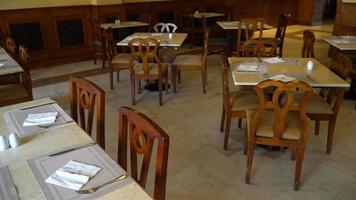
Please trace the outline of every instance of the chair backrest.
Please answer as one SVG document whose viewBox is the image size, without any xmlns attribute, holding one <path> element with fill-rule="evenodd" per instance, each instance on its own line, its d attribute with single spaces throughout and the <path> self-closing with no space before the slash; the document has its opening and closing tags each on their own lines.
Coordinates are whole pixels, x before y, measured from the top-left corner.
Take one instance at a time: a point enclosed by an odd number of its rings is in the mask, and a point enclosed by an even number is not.
<svg viewBox="0 0 356 200">
<path fill-rule="evenodd" d="M 341 53 L 337 53 L 332 59 L 332 60 L 329 67 L 331 70 L 343 79 L 347 79 L 352 71 L 353 64 L 351 58 Z"/>
<path fill-rule="evenodd" d="M 1 26 L 0 29 L 0 47 L 4 47 L 5 39 L 5 34 Z"/>
<path fill-rule="evenodd" d="M 128 45 L 130 48 L 132 57 L 130 61 L 130 71 L 133 76 L 135 74 L 134 65 L 135 61 L 139 60 L 142 62 L 142 66 L 143 74 L 145 75 L 149 75 L 150 70 L 150 66 L 149 65 L 152 59 L 153 59 L 154 64 L 155 62 L 158 66 L 158 74 L 162 74 L 162 64 L 161 60 L 158 56 L 158 50 L 160 46 L 160 44 L 156 39 L 152 38 L 145 38 L 147 39 L 139 38 L 135 38 L 130 41 L 129 41 Z"/>
<path fill-rule="evenodd" d="M 7 51 L 11 56 L 15 56 L 16 52 L 16 44 L 14 40 L 12 40 L 14 39 L 9 37 L 7 38 L 6 39 L 5 44 L 5 48 Z"/>
<path fill-rule="evenodd" d="M 276 55 L 276 49 L 277 47 L 275 43 L 271 41 L 266 41 L 254 39 L 253 40 L 249 40 L 244 43 L 244 50 L 245 51 L 241 52 L 243 56 L 250 57 L 275 57 Z"/>
<path fill-rule="evenodd" d="M 91 18 L 90 17 L 89 22 L 91 26 L 92 36 L 94 41 L 100 41 L 101 43 L 101 39 L 102 37 L 101 36 L 100 27 L 97 19 L 93 18 Z"/>
<path fill-rule="evenodd" d="M 309 125 L 309 121 L 305 111 L 305 109 L 309 100 L 314 94 L 313 89 L 307 84 L 303 82 L 298 81 L 294 81 L 285 83 L 280 81 L 272 80 L 266 80 L 259 83 L 255 88 L 255 90 L 259 98 L 259 104 L 258 108 L 252 116 L 252 121 L 251 126 L 253 129 L 251 133 L 255 133 L 255 128 L 258 127 L 260 120 L 265 120 L 262 117 L 262 113 L 266 110 L 274 110 L 274 120 L 272 128 L 273 132 L 273 138 L 283 139 L 282 138 L 285 130 L 289 112 L 297 112 L 301 121 L 302 130 L 301 137 L 305 137 L 308 131 Z M 267 98 L 267 90 L 271 89 L 272 87 L 274 90 L 272 98 Z M 303 93 L 302 97 L 300 101 L 295 101 L 296 93 Z"/>
<path fill-rule="evenodd" d="M 258 21 L 258 19 L 256 18 L 244 18 L 239 20 L 238 28 L 237 33 L 237 55 L 239 55 L 242 43 L 241 40 L 251 40 L 254 38 L 254 34 L 257 29 Z"/>
<path fill-rule="evenodd" d="M 114 40 L 113 37 L 113 33 L 111 28 L 108 28 L 103 30 L 102 35 L 104 43 L 104 52 L 108 60 L 111 61 L 113 58 L 117 53 L 116 45 Z"/>
<path fill-rule="evenodd" d="M 19 47 L 19 60 L 21 65 L 24 70 L 24 72 L 22 76 L 22 81 L 29 95 L 32 97 L 32 82 L 30 73 L 29 62 L 30 56 L 28 52 L 28 50 L 25 46 L 21 45 Z"/>
<path fill-rule="evenodd" d="M 169 142 L 169 137 L 158 125 L 145 115 L 127 107 L 121 107 L 119 117 L 119 133 L 118 156 L 118 162 L 123 169 L 127 171 L 127 160 L 128 142 L 130 147 L 131 176 L 144 188 L 146 184 L 152 152 L 155 141 L 157 142 L 157 150 L 155 176 L 154 199 L 159 200 L 165 199 L 166 181 L 168 160 Z M 141 167 L 138 166 L 138 155 L 142 155 L 143 162 Z M 140 174 L 138 177 L 138 169 L 141 169 Z"/>
<path fill-rule="evenodd" d="M 288 24 L 288 18 L 292 15 L 288 14 L 282 14 L 284 15 L 280 15 L 276 33 L 275 38 L 279 41 L 282 46 L 283 46 L 284 40 L 285 35 L 287 26 Z"/>
<path fill-rule="evenodd" d="M 155 32 L 160 33 L 175 33 L 177 29 L 177 26 L 175 24 L 171 23 L 158 23 L 153 27 L 155 31 Z"/>
<path fill-rule="evenodd" d="M 302 58 L 314 58 L 314 51 L 315 35 L 313 31 L 309 30 L 305 30 L 303 33 L 303 41 L 302 54 Z"/>
<path fill-rule="evenodd" d="M 231 108 L 230 95 L 229 83 L 229 79 L 228 76 L 230 67 L 229 66 L 227 58 L 225 55 L 222 55 L 221 58 L 221 67 L 222 77 L 223 101 L 224 107 L 227 109 Z"/>
<path fill-rule="evenodd" d="M 81 128 L 91 135 L 93 126 L 94 114 L 96 112 L 96 142 L 105 150 L 105 91 L 99 87 L 95 84 L 83 78 L 77 77 L 70 77 L 70 97 L 71 115 L 74 121 L 78 123 Z"/>
</svg>

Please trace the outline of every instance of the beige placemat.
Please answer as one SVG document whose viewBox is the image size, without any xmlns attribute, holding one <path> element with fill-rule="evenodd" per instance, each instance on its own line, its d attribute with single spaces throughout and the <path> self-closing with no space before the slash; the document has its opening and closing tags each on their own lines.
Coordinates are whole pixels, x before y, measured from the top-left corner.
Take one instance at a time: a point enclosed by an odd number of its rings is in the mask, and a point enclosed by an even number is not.
<svg viewBox="0 0 356 200">
<path fill-rule="evenodd" d="M 7 166 L 3 166 L 5 167 L 0 167 L 0 200 L 19 200 L 19 197 L 15 187 L 9 170 Z"/>
<path fill-rule="evenodd" d="M 125 173 L 127 173 L 102 150 L 98 145 L 91 146 L 52 157 L 46 156 L 29 160 L 28 163 L 34 175 L 40 186 L 43 193 L 47 199 L 56 200 L 92 200 L 124 186 L 129 183 L 128 179 L 123 180 L 106 186 L 91 194 L 79 194 L 70 189 L 46 183 L 45 180 L 58 169 L 66 164 L 68 161 L 73 160 L 84 163 L 97 166 L 102 168 L 97 175 L 92 178 L 82 189 L 88 189 L 100 185 L 117 177 Z"/>
</svg>

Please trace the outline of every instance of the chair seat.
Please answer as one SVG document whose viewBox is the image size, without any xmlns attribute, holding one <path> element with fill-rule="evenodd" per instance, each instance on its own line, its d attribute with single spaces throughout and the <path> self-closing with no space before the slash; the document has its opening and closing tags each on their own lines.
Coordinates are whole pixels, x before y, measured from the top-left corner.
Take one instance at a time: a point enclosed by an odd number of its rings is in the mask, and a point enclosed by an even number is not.
<svg viewBox="0 0 356 200">
<path fill-rule="evenodd" d="M 202 66 L 202 56 L 200 55 L 180 55 L 178 56 L 177 56 L 173 63 L 173 65 L 180 67 L 188 67 L 192 66 L 193 67 Z"/>
<path fill-rule="evenodd" d="M 159 74 L 158 71 L 158 65 L 155 63 L 150 63 L 148 64 L 149 68 L 149 74 L 153 75 L 157 75 Z M 135 74 L 143 75 L 144 74 L 143 65 L 142 63 L 139 63 L 135 64 L 134 68 Z M 168 68 L 168 65 L 163 63 L 162 66 L 162 73 L 166 72 Z"/>
<path fill-rule="evenodd" d="M 32 100 L 32 98 L 28 93 L 26 89 L 23 85 L 19 84 L 8 84 L 4 85 L 0 85 L 0 106 L 10 105 L 13 104 L 26 101 Z"/>
<path fill-rule="evenodd" d="M 127 53 L 121 53 L 123 54 L 119 54 L 114 57 L 111 62 L 113 63 L 111 64 L 117 64 L 126 65 L 126 66 L 121 66 L 127 68 L 127 66 L 127 64 L 128 66 L 131 59 L 131 54 Z"/>
<path fill-rule="evenodd" d="M 318 114 L 322 113 L 329 114 L 333 114 L 333 110 L 332 110 L 330 105 L 320 96 L 318 95 L 314 95 L 309 101 L 306 109 L 306 113 L 311 114 Z"/>
<path fill-rule="evenodd" d="M 230 99 L 233 111 L 244 111 L 253 109 L 257 109 L 259 102 L 259 100 L 256 94 L 253 90 L 249 91 L 239 90 L 241 91 L 235 91 L 230 93 Z"/>
<path fill-rule="evenodd" d="M 289 112 L 287 116 L 287 118 L 285 122 L 285 130 L 282 136 L 283 139 L 288 139 L 297 140 L 300 138 L 302 130 L 302 121 L 300 120 L 299 113 L 297 112 Z M 273 110 L 266 110 L 262 113 L 261 118 L 256 130 L 256 134 L 257 136 L 273 138 L 273 126 L 275 115 L 274 117 L 275 113 Z M 249 110 L 246 112 L 247 116 L 247 124 L 250 124 L 251 119 L 252 115 L 255 111 L 256 110 Z"/>
</svg>

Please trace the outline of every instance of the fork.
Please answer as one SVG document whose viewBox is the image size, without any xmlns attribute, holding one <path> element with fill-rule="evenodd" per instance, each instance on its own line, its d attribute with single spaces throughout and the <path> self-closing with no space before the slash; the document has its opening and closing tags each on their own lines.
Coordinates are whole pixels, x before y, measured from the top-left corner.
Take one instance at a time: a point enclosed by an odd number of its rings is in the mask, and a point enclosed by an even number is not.
<svg viewBox="0 0 356 200">
<path fill-rule="evenodd" d="M 127 174 L 124 174 L 115 178 L 114 179 L 102 184 L 102 185 L 97 186 L 90 189 L 84 190 L 77 190 L 76 192 L 80 194 L 90 194 L 95 192 L 99 189 L 105 186 L 118 181 L 126 179 L 128 177 Z"/>
</svg>

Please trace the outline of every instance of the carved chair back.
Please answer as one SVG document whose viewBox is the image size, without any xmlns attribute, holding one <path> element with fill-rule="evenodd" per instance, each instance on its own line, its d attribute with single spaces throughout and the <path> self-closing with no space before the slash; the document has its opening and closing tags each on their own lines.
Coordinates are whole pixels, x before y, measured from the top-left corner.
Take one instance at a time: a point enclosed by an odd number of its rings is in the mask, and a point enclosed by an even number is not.
<svg viewBox="0 0 356 200">
<path fill-rule="evenodd" d="M 9 37 L 7 38 L 6 39 L 5 44 L 5 48 L 10 55 L 14 57 L 16 54 L 16 44 L 14 40 L 12 40 L 14 39 Z"/>
<path fill-rule="evenodd" d="M 113 38 L 113 33 L 111 28 L 110 28 L 103 30 L 103 31 L 102 35 L 104 43 L 105 54 L 108 60 L 110 61 L 114 58 L 117 53 L 116 43 L 115 42 Z"/>
<path fill-rule="evenodd" d="M 127 107 L 120 107 L 119 126 L 118 162 L 123 169 L 127 171 L 127 164 L 128 160 L 127 158 L 128 144 L 130 151 L 130 156 L 131 176 L 143 187 L 145 187 L 148 175 L 151 157 L 153 149 L 154 143 L 157 142 L 157 150 L 155 176 L 154 199 L 159 200 L 165 199 L 166 182 L 168 159 L 169 141 L 169 137 L 158 125 L 145 115 Z M 138 157 L 142 157 L 142 165 L 138 167 Z M 137 171 L 141 169 L 139 173 Z"/>
<path fill-rule="evenodd" d="M 160 33 L 175 33 L 177 29 L 177 26 L 175 24 L 171 23 L 158 23 L 153 27 L 155 31 L 155 32 Z"/>
<path fill-rule="evenodd" d="M 306 106 L 309 100 L 313 95 L 313 89 L 307 84 L 303 82 L 298 81 L 294 81 L 285 83 L 280 81 L 270 80 L 266 80 L 259 83 L 255 88 L 255 90 L 259 98 L 259 105 L 257 110 L 253 113 L 251 121 L 251 133 L 255 133 L 259 123 L 262 119 L 262 115 L 265 110 L 274 110 L 274 120 L 272 129 L 273 131 L 273 139 L 282 139 L 283 134 L 285 130 L 286 122 L 289 112 L 297 112 L 302 123 L 302 129 L 301 138 L 305 137 L 308 132 L 309 125 L 309 121 L 305 111 Z M 267 92 L 265 92 L 271 88 L 275 88 L 271 99 L 267 97 Z M 295 96 L 297 92 L 303 94 L 303 95 L 300 101 L 295 101 Z"/>
<path fill-rule="evenodd" d="M 131 50 L 131 53 L 132 57 L 130 61 L 130 70 L 131 74 L 135 75 L 134 65 L 135 61 L 140 60 L 142 64 L 142 68 L 144 76 L 145 75 L 149 75 L 150 69 L 150 65 L 148 64 L 152 63 L 152 61 L 158 65 L 158 74 L 162 74 L 162 64 L 161 60 L 158 56 L 158 50 L 160 46 L 160 44 L 156 39 L 152 38 L 145 38 L 147 39 L 139 38 L 135 38 L 130 41 L 129 42 L 128 44 Z"/>
<path fill-rule="evenodd" d="M 30 73 L 30 69 L 28 64 L 29 62 L 30 56 L 28 52 L 28 50 L 25 46 L 21 45 L 19 47 L 19 60 L 23 69 L 24 69 L 24 73 L 22 75 L 22 81 L 29 95 L 32 96 L 32 82 Z"/>
<path fill-rule="evenodd" d="M 251 40 L 254 38 L 254 34 L 257 28 L 258 23 L 258 19 L 254 18 L 244 18 L 239 20 L 237 35 L 237 55 L 239 55 L 242 43 L 241 41 L 243 40 L 248 41 L 246 40 Z"/>
<path fill-rule="evenodd" d="M 102 39 L 101 35 L 100 26 L 98 20 L 94 18 L 90 18 L 89 21 L 89 22 L 91 26 L 93 39 L 94 41 L 98 41 L 101 42 L 101 37 Z"/>
<path fill-rule="evenodd" d="M 96 141 L 104 150 L 105 148 L 105 91 L 93 83 L 88 80 L 82 78 L 76 77 L 70 77 L 70 96 L 71 116 L 79 125 L 83 129 L 90 135 L 91 135 L 93 127 L 94 113 L 96 113 L 95 117 L 96 119 Z"/>
<path fill-rule="evenodd" d="M 305 30 L 303 33 L 303 41 L 302 54 L 302 58 L 314 58 L 314 51 L 315 35 L 313 31 L 309 30 Z"/>
<path fill-rule="evenodd" d="M 254 39 L 255 40 L 249 40 L 244 43 L 244 46 L 242 54 L 243 55 L 247 57 L 275 57 L 276 55 L 276 48 L 277 48 L 276 44 L 272 41 L 266 41 Z"/>
</svg>

